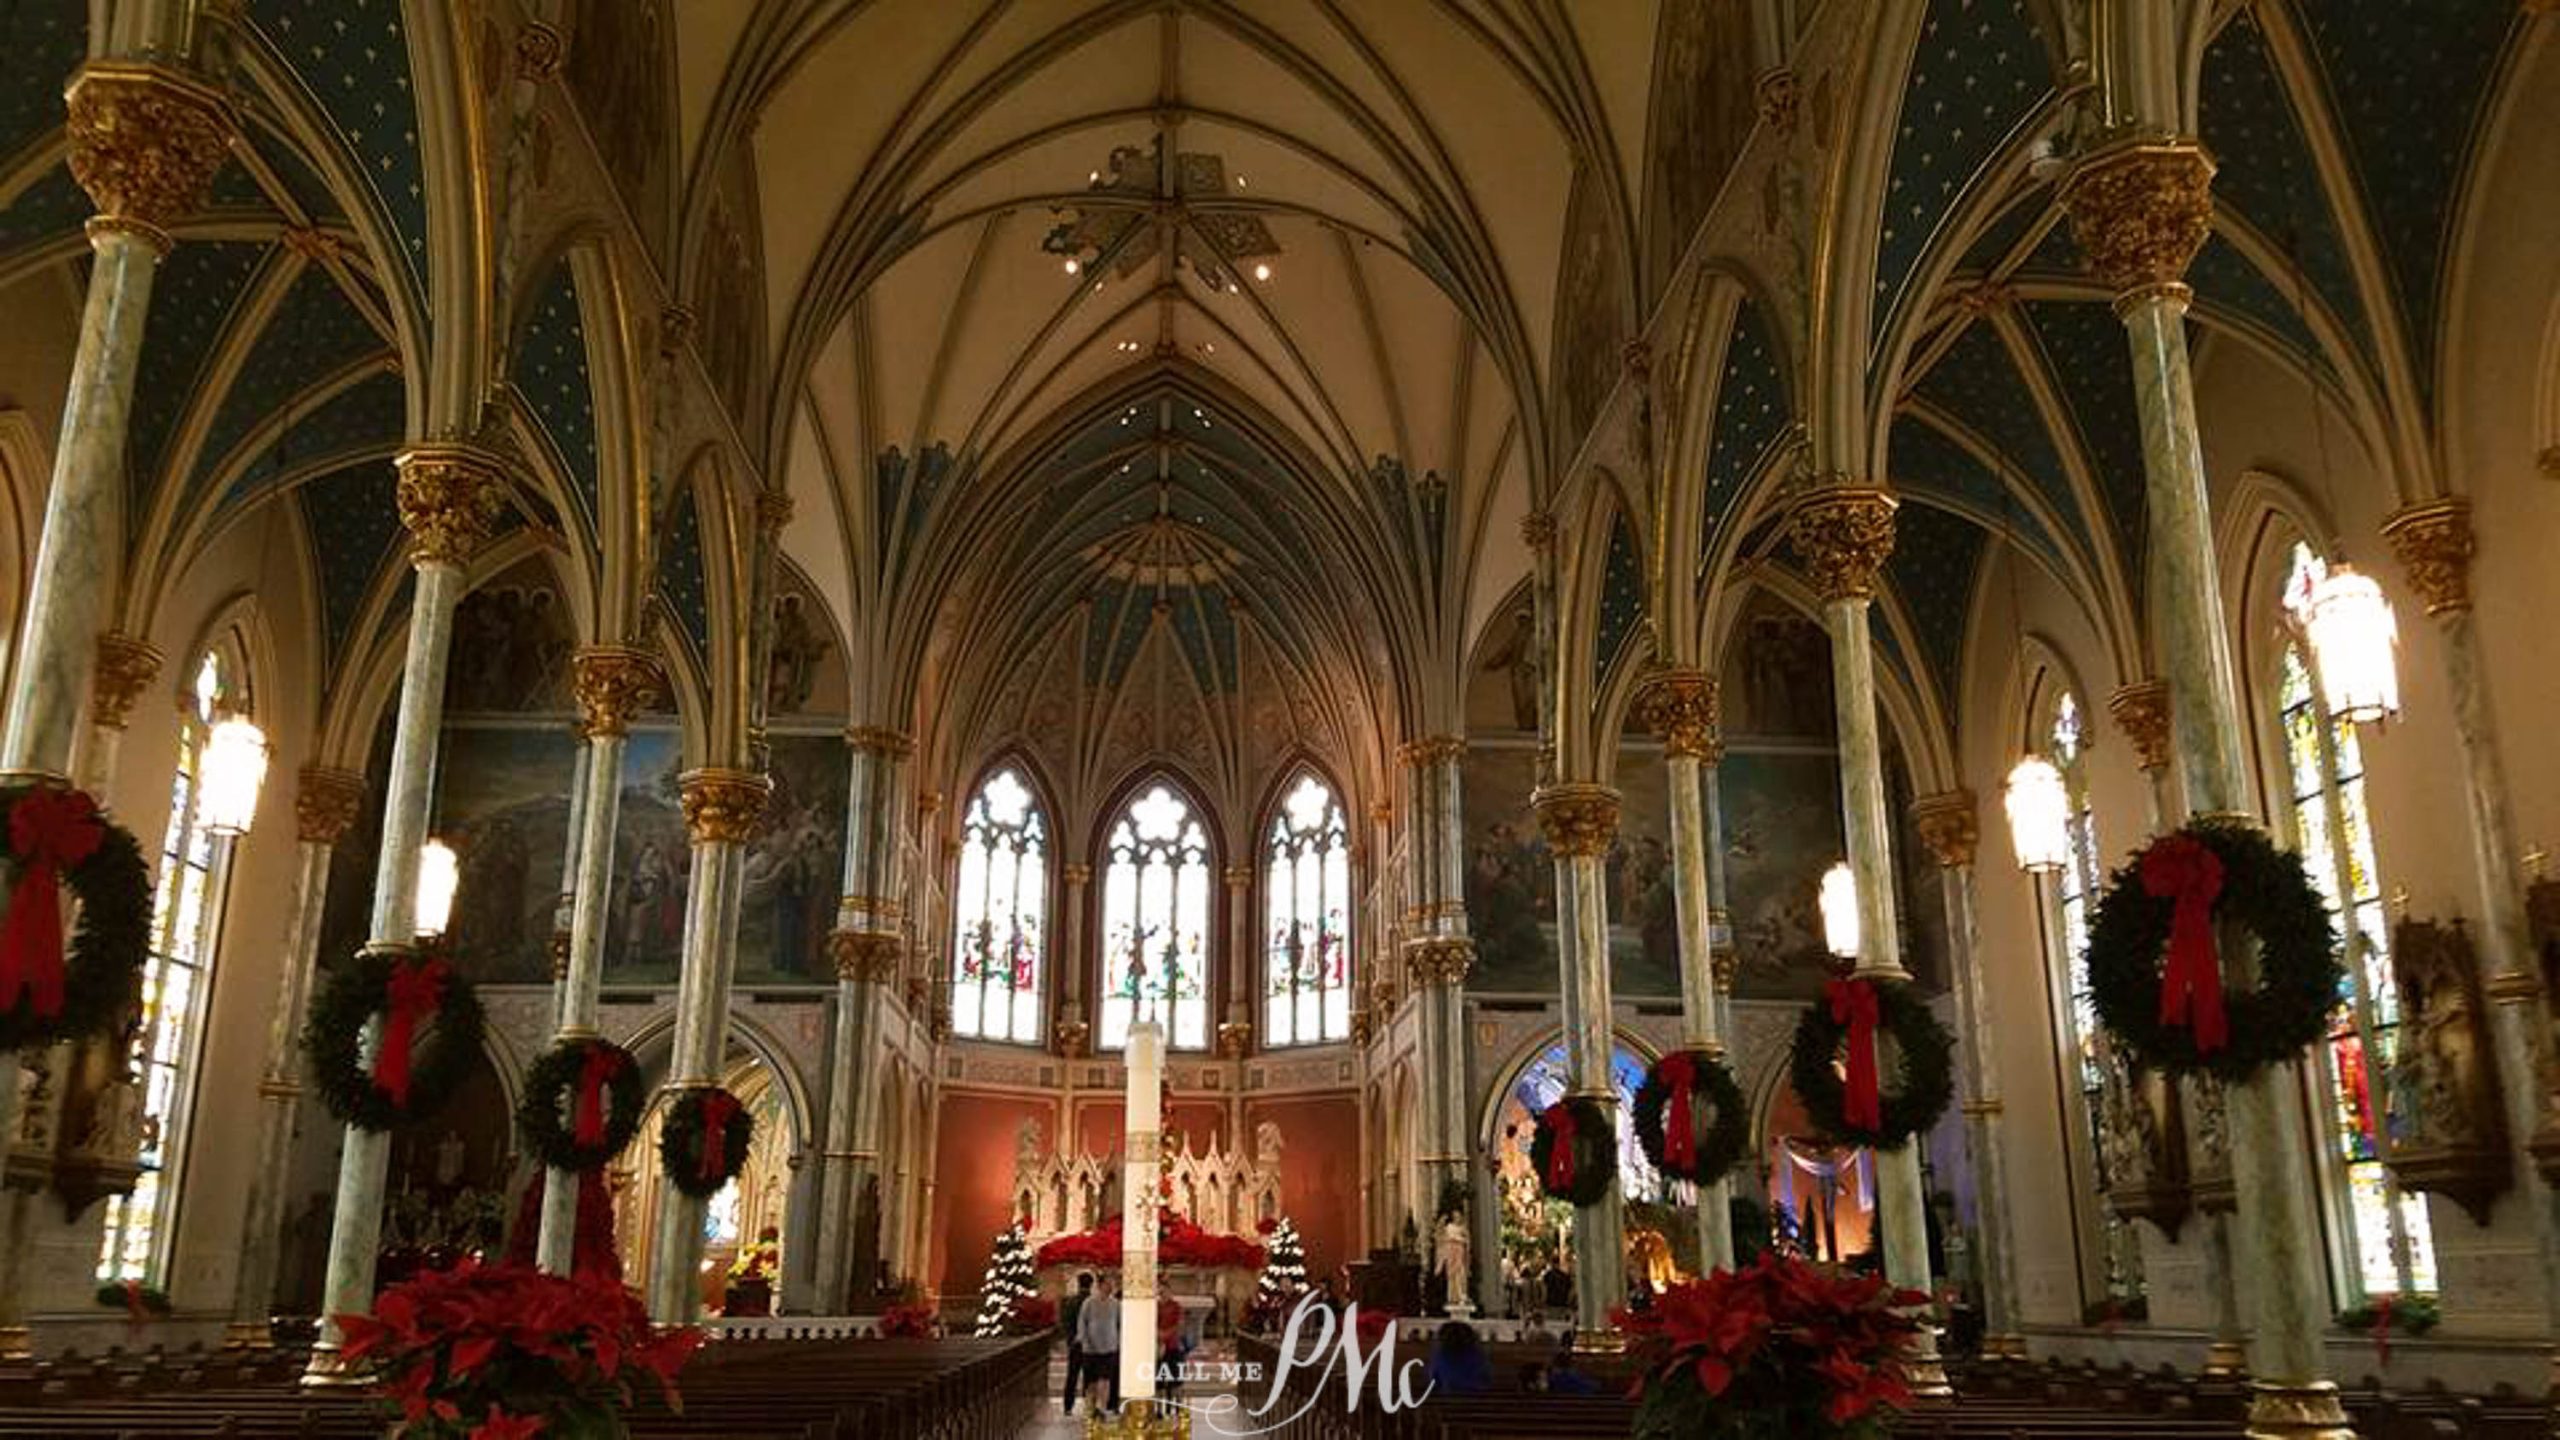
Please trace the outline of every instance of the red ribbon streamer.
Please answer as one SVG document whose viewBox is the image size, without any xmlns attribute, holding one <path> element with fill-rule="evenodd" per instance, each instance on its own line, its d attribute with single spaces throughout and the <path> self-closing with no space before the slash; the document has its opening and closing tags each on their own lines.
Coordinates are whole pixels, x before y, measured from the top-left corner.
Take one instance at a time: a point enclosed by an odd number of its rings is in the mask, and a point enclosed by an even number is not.
<svg viewBox="0 0 2560 1440">
<path fill-rule="evenodd" d="M 605 1139 L 604 1087 L 620 1072 L 623 1062 L 623 1053 L 603 1045 L 593 1045 L 588 1048 L 581 1072 L 573 1133 L 574 1143 L 583 1148 L 600 1147 Z"/>
<path fill-rule="evenodd" d="M 2371 1331 L 2378 1366 L 2387 1367 L 2390 1357 L 2392 1320 L 2396 1295 L 2384 1294 L 2375 1299 L 2376 1318 Z"/>
<path fill-rule="evenodd" d="M 24 867 L 0 930 L 0 1006 L 15 1007 L 24 997 L 39 1017 L 49 1020 L 61 1014 L 65 999 L 64 942 L 60 895 L 60 871 L 80 864 L 94 854 L 105 836 L 93 798 L 78 790 L 37 790 L 21 798 L 11 813 L 9 831 L 10 854 Z"/>
<path fill-rule="evenodd" d="M 150 1318 L 148 1309 L 142 1297 L 142 1286 L 138 1280 L 128 1279 L 121 1283 L 129 1323 L 137 1325 L 144 1323 Z"/>
<path fill-rule="evenodd" d="M 413 964 L 405 959 L 395 964 L 388 986 L 389 1007 L 373 1072 L 374 1083 L 386 1093 L 395 1106 L 407 1106 L 411 1083 L 411 1061 L 416 1028 L 438 1008 L 449 967 L 439 958 Z"/>
<path fill-rule="evenodd" d="M 1660 1072 L 1670 1090 L 1664 1140 L 1665 1161 L 1674 1171 L 1685 1172 L 1694 1167 L 1696 1143 L 1694 1131 L 1693 1092 L 1696 1077 L 1694 1063 L 1687 1053 L 1675 1053 L 1661 1061 Z"/>
<path fill-rule="evenodd" d="M 1552 1192 L 1567 1192 L 1573 1188 L 1577 1171 L 1575 1153 L 1576 1115 L 1567 1102 L 1560 1101 L 1547 1112 L 1545 1123 L 1549 1125 L 1553 1139 L 1547 1170 L 1547 1188 Z"/>
<path fill-rule="evenodd" d="M 2170 940 L 2161 991 L 2159 1017 L 2162 1024 L 2190 1026 L 2198 1054 L 2212 1054 L 2228 1045 L 2228 1025 L 2212 923 L 2212 908 L 2223 888 L 2225 873 L 2221 859 L 2205 844 L 2189 836 L 2174 835 L 2162 839 L 2147 850 L 2140 861 L 2140 880 L 2148 896 L 2174 900 Z"/>
<path fill-rule="evenodd" d="M 1871 981 L 1852 979 L 1826 981 L 1826 994 L 1833 1023 L 1848 1025 L 1843 1120 L 1850 1127 L 1871 1131 L 1880 1130 L 1882 1123 L 1877 1041 L 1880 1000 Z"/>
<path fill-rule="evenodd" d="M 706 1094 L 701 1107 L 702 1137 L 698 1168 L 699 1179 L 706 1184 L 718 1180 L 725 1165 L 725 1135 L 728 1124 L 742 1111 L 741 1103 L 726 1090 L 713 1090 Z"/>
</svg>

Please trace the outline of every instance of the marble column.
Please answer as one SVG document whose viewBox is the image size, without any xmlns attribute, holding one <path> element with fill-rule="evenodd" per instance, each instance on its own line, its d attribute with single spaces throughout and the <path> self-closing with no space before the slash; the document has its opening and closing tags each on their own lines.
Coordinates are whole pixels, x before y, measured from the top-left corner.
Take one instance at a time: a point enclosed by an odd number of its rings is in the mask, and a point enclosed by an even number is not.
<svg viewBox="0 0 2560 1440">
<path fill-rule="evenodd" d="M 1085 939 L 1088 899 L 1092 875 L 1091 866 L 1081 862 L 1067 862 L 1060 867 L 1062 909 L 1058 928 L 1059 944 L 1050 961 L 1061 995 L 1054 1032 L 1058 1054 L 1071 1060 L 1090 1053 L 1091 1029 L 1085 1006 L 1085 979 L 1088 968 Z"/>
<path fill-rule="evenodd" d="M 2015 1281 L 1997 1051 L 1998 1017 L 1979 942 L 1974 866 L 1979 842 L 1978 801 L 1970 790 L 1958 789 L 1918 798 L 1911 807 L 1915 830 L 1940 867 L 1942 892 L 1952 952 L 1959 1030 L 1963 1038 L 1961 1078 L 1968 1156 L 1977 1198 L 1979 1267 L 1985 1326 L 1980 1352 L 1984 1360 L 2026 1359 Z"/>
<path fill-rule="evenodd" d="M 1257 927 L 1252 908 L 1253 867 L 1247 863 L 1224 867 L 1223 876 L 1227 897 L 1229 963 L 1223 969 L 1227 984 L 1224 1018 L 1218 1025 L 1215 1037 L 1216 1053 L 1229 1062 L 1240 1062 L 1251 1047 L 1253 1025 L 1252 1010 L 1256 979 L 1264 976 L 1263 964 L 1255 963 Z M 1240 1086 L 1230 1088 L 1230 1095 L 1235 1095 Z"/>
<path fill-rule="evenodd" d="M 454 612 L 463 588 L 464 562 L 494 525 L 503 496 L 502 461 L 491 452 L 461 443 L 413 447 L 398 458 L 397 503 L 410 539 L 415 578 L 402 683 L 397 702 L 367 952 L 407 954 L 415 949 L 419 858 L 426 836 Z M 331 1316 L 371 1313 L 391 1133 L 348 1126 L 344 1132 L 322 1307 L 323 1323 L 302 1383 L 317 1386 L 359 1382 L 338 1360 L 340 1333 Z"/>
<path fill-rule="evenodd" d="M 2467 499 L 2450 497 L 2405 508 L 2386 520 L 2383 532 L 2442 640 L 2446 683 L 2462 757 L 2465 803 L 2483 919 L 2476 948 L 2485 993 L 2495 1001 L 2492 1026 L 2510 1132 L 2536 1158 L 2560 1149 L 2560 1078 L 2548 1046 L 2555 1000 L 2540 985 L 2528 922 L 2502 755 L 2468 581 L 2476 540 Z M 2541 1166 L 2519 1156 L 2519 1192 L 2534 1222 L 2551 1333 L 2560 1337 L 2560 1197 Z M 2550 1382 L 2560 1386 L 2560 1349 L 2550 1359 Z"/>
<path fill-rule="evenodd" d="M 1614 1013 L 1608 940 L 1604 862 L 1616 834 L 1622 796 L 1615 789 L 1594 783 L 1560 782 L 1541 786 L 1531 800 L 1556 869 L 1564 1040 L 1571 1093 L 1597 1104 L 1614 1136 L 1619 1116 L 1612 1071 Z M 1622 1349 L 1625 1339 L 1610 1326 L 1610 1313 L 1625 1301 L 1625 1256 L 1621 1183 L 1616 1176 L 1596 1203 L 1574 1209 L 1575 1347 L 1592 1352 Z"/>
<path fill-rule="evenodd" d="M 584 735 L 583 762 L 574 787 L 584 798 L 574 806 L 576 855 L 571 882 L 570 942 L 559 984 L 556 1043 L 599 1038 L 599 1006 L 623 762 L 630 722 L 662 692 L 656 663 L 643 651 L 623 646 L 595 646 L 578 651 L 573 660 L 573 692 L 580 710 L 579 728 Z M 536 1261 L 544 1270 L 563 1275 L 573 1273 L 581 1176 L 577 1172 L 554 1168 L 546 1173 Z"/>
<path fill-rule="evenodd" d="M 846 858 L 837 927 L 828 943 L 838 980 L 836 1047 L 830 1057 L 826 1130 L 820 1158 L 822 1202 L 817 1265 L 822 1304 L 853 1301 L 849 1288 L 858 1208 L 871 1179 L 880 1172 L 877 1067 L 871 1062 L 881 1041 L 886 994 L 900 979 L 905 953 L 897 875 L 899 795 L 902 767 L 914 747 L 906 734 L 880 727 L 856 727 L 848 732 L 850 753 Z M 882 1193 L 884 1249 L 890 1195 Z"/>
<path fill-rule="evenodd" d="M 231 1323 L 225 1329 L 226 1348 L 272 1348 L 270 1321 L 278 1264 L 283 1205 L 301 1087 L 299 1037 L 318 950 L 334 847 L 357 817 L 363 794 L 363 777 L 351 771 L 315 765 L 300 770 L 295 804 L 299 843 L 299 862 L 274 1005 L 270 1015 L 266 1063 L 257 1091 L 259 1099 L 257 1156 L 244 1217 Z"/>
<path fill-rule="evenodd" d="M 1704 802 L 1704 777 L 1720 760 L 1718 682 L 1702 669 L 1666 666 L 1649 674 L 1637 696 L 1638 715 L 1663 742 L 1668 785 L 1674 893 L 1680 954 L 1684 1044 L 1721 1058 L 1726 1054 L 1715 975 L 1711 922 L 1716 907 L 1709 892 L 1708 855 L 1718 842 L 1709 825 Z M 1734 1261 L 1729 1178 L 1696 1189 L 1695 1203 L 1703 1269 L 1731 1269 Z"/>
<path fill-rule="evenodd" d="M 2181 276 L 2210 231 L 2212 163 L 2198 145 L 2184 139 L 2136 135 L 2107 143 L 2085 155 L 2062 183 L 2060 197 L 2092 271 L 2116 294 L 2115 311 L 2126 327 L 2143 436 L 2150 593 L 2185 804 L 2194 815 L 2247 816 L 2250 782 L 2240 743 L 2249 730 L 2238 699 L 2189 367 L 2185 319 L 2191 295 Z M 2352 1436 L 2322 1353 L 2329 1308 L 2298 1060 L 2227 1088 L 2230 1152 L 2253 1294 L 2251 1435 L 2329 1439 Z M 2226 947 L 2227 982 L 2254 983 L 2255 955 L 2241 947 Z"/>
<path fill-rule="evenodd" d="M 1886 492 L 1833 478 L 1808 492 L 1790 517 L 1790 534 L 1822 600 L 1833 666 L 1844 823 L 1859 912 L 1860 950 L 1855 975 L 1880 984 L 1909 981 L 1900 953 L 1891 831 L 1877 718 L 1874 660 L 1869 614 L 1879 574 L 1893 547 L 1895 501 Z M 1924 1292 L 1934 1290 L 1927 1253 L 1925 1200 L 1917 1136 L 1899 1146 L 1875 1151 L 1878 1213 L 1886 1277 L 1897 1286 Z M 1924 1328 L 1907 1362 L 1915 1395 L 1925 1401 L 1942 1400 L 1953 1394 L 1935 1350 L 1935 1327 Z"/>
<path fill-rule="evenodd" d="M 548 946 L 553 995 L 553 1026 L 555 1031 L 566 1024 L 570 995 L 569 978 L 577 897 L 576 889 L 585 834 L 585 817 L 592 758 L 583 720 L 571 725 L 576 741 L 570 774 L 570 787 L 564 830 L 561 888 L 555 900 L 552 931 Z"/>
<path fill-rule="evenodd" d="M 691 870 L 686 901 L 684 948 L 668 1083 L 673 1090 L 718 1085 L 727 1039 L 738 910 L 742 894 L 744 848 L 761 815 L 771 784 L 763 774 L 730 768 L 705 767 L 679 777 L 679 798 L 691 845 Z M 700 1297 L 699 1273 L 707 1199 L 688 1196 L 670 1188 L 662 1192 L 648 1277 L 648 1309 L 658 1324 L 686 1324 L 696 1319 Z"/>
<path fill-rule="evenodd" d="M 1411 932 L 1401 943 L 1405 974 L 1415 993 L 1425 1067 L 1417 1154 L 1422 1164 L 1424 1219 L 1436 1222 L 1444 1189 L 1474 1183 L 1468 1132 L 1464 987 L 1475 957 L 1463 901 L 1462 786 L 1460 766 L 1467 745 L 1461 736 L 1437 735 L 1410 741 L 1398 749 L 1406 774 L 1410 822 L 1407 855 Z M 1480 1252 L 1488 1237 L 1472 1233 L 1471 1239 Z"/>
</svg>

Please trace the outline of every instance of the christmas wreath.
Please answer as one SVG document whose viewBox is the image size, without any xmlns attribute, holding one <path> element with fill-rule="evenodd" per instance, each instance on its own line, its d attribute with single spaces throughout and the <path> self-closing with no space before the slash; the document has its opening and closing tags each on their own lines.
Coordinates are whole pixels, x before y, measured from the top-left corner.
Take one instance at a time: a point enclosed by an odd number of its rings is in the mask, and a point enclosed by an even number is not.
<svg viewBox="0 0 2560 1440">
<path fill-rule="evenodd" d="M 2267 1066 L 2291 1059 L 2323 1036 L 2343 980 L 2337 936 L 2326 905 L 2299 857 L 2244 821 L 2201 820 L 2158 838 L 2110 878 L 2092 921 L 2086 959 L 2095 1008 L 2105 1030 L 2145 1064 L 2173 1074 L 2206 1071 L 2226 1080 L 2245 1080 Z M 2258 943 L 2257 987 L 2226 992 L 2215 933 L 2224 924 L 2236 924 Z"/>
<path fill-rule="evenodd" d="M 688 1088 L 673 1101 L 662 1127 L 658 1150 L 669 1182 L 686 1195 L 703 1199 L 715 1194 L 744 1169 L 753 1135 L 754 1119 L 735 1095 L 715 1085 Z"/>
<path fill-rule="evenodd" d="M 438 955 L 411 955 L 402 950 L 366 950 L 327 970 L 311 1003 L 303 1041 L 316 1092 L 329 1112 L 344 1123 L 366 1130 L 386 1130 L 433 1113 L 442 1106 L 480 1058 L 484 1016 L 473 987 Z M 365 1055 L 365 1035 L 378 1016 L 380 1026 L 371 1057 Z"/>
<path fill-rule="evenodd" d="M 1566 1095 L 1537 1115 L 1530 1151 L 1531 1164 L 1545 1194 L 1584 1208 L 1599 1203 L 1607 1194 L 1616 1172 L 1616 1131 L 1607 1112 L 1589 1096 Z"/>
<path fill-rule="evenodd" d="M 147 954 L 152 901 L 149 873 L 134 835 L 106 818 L 92 797 L 83 791 L 50 786 L 0 786 L 0 838 L 16 878 L 0 930 L 0 1050 L 21 1050 L 107 1030 L 134 995 Z M 66 884 L 79 904 L 79 924 L 66 955 L 60 893 Z"/>
<path fill-rule="evenodd" d="M 547 1168 L 575 1172 L 598 1169 L 620 1153 L 636 1133 L 648 1099 L 636 1058 L 621 1046 L 593 1037 L 562 1040 L 531 1065 L 516 1118 L 529 1152 Z"/>
<path fill-rule="evenodd" d="M 1790 1080 L 1819 1133 L 1833 1140 L 1890 1150 L 1932 1127 L 1953 1100 L 1954 1038 L 1908 982 L 1850 978 L 1828 981 L 1823 998 L 1807 1008 L 1799 1020 L 1790 1056 Z M 1888 1091 L 1882 1082 L 1878 1040 L 1889 1038 L 1898 1057 L 1899 1084 Z"/>
<path fill-rule="evenodd" d="M 1672 1052 L 1653 1063 L 1633 1100 L 1633 1128 L 1651 1163 L 1664 1176 L 1702 1186 L 1712 1185 L 1733 1171 L 1750 1146 L 1748 1103 L 1730 1068 L 1711 1052 L 1693 1049 Z"/>
</svg>

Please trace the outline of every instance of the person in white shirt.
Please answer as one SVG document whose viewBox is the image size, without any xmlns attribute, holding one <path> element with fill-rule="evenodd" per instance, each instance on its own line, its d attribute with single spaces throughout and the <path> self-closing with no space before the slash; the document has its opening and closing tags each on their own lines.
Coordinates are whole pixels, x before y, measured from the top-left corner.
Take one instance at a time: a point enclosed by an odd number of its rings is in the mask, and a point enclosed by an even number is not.
<svg viewBox="0 0 2560 1440">
<path fill-rule="evenodd" d="M 1082 1350 L 1088 1405 L 1098 1406 L 1098 1413 L 1116 1413 L 1120 1404 L 1120 1305 L 1115 1290 L 1115 1277 L 1103 1275 L 1079 1311 L 1076 1336 Z M 1107 1400 L 1096 1401 L 1091 1393 L 1097 1385 L 1107 1386 Z"/>
</svg>

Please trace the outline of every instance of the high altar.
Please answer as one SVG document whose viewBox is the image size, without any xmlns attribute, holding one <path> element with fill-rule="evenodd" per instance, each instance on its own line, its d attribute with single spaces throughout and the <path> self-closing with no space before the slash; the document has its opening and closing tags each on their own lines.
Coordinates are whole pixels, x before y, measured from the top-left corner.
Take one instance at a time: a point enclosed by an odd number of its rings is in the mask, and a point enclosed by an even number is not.
<svg viewBox="0 0 2560 1440">
<path fill-rule="evenodd" d="M 1264 1220 L 1276 1220 L 1282 1212 L 1280 1178 L 1285 1141 L 1280 1126 L 1267 1120 L 1256 1127 L 1250 1153 L 1240 1147 L 1194 1150 L 1188 1133 L 1167 1131 L 1160 1178 L 1168 1196 L 1162 1208 L 1187 1218 L 1208 1233 L 1254 1237 Z M 1117 1146 L 1105 1153 L 1047 1147 L 1037 1121 L 1025 1121 L 1019 1129 L 1012 1190 L 1015 1213 L 1027 1218 L 1028 1241 L 1034 1253 L 1052 1240 L 1089 1231 L 1122 1213 L 1122 1156 Z M 1171 1265 L 1163 1271 L 1164 1293 L 1185 1300 L 1186 1325 L 1196 1331 L 1212 1299 L 1225 1302 L 1230 1314 L 1250 1293 L 1255 1276 Z M 1067 1274 L 1043 1273 L 1042 1291 L 1057 1294 L 1072 1282 Z"/>
</svg>

